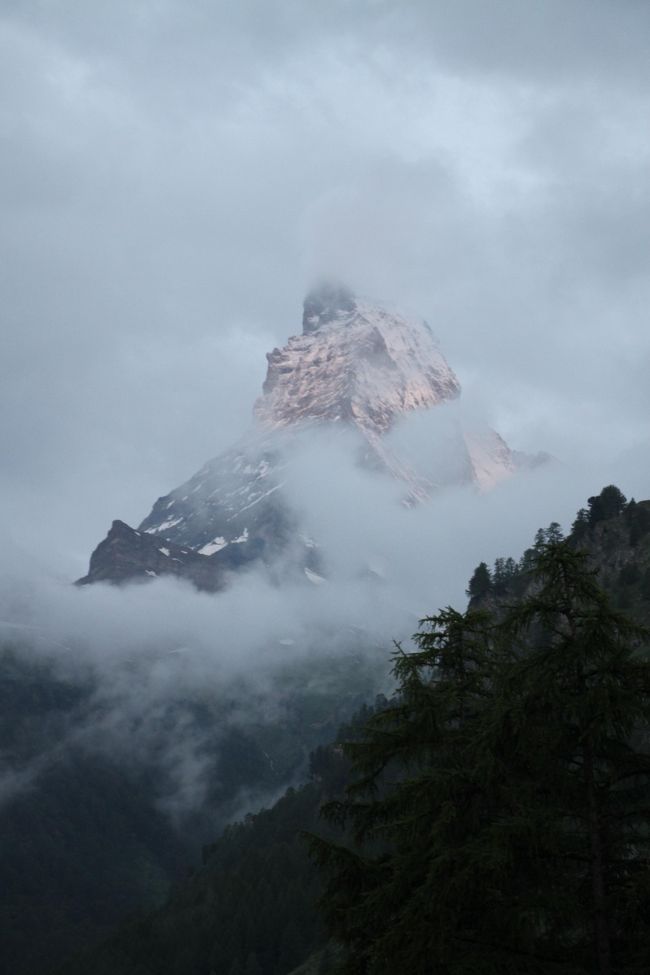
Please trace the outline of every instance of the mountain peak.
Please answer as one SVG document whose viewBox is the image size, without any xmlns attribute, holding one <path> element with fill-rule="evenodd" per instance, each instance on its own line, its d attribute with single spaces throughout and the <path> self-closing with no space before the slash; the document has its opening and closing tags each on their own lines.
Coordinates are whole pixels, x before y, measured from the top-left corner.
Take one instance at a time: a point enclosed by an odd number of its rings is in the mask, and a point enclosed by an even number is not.
<svg viewBox="0 0 650 975">
<path fill-rule="evenodd" d="M 415 409 L 428 408 L 457 397 L 460 391 L 458 380 L 444 358 L 430 329 L 422 319 L 407 317 L 380 304 L 356 297 L 342 285 L 326 284 L 308 294 L 304 304 L 303 333 L 289 339 L 285 347 L 267 354 L 268 368 L 262 396 L 256 402 L 255 415 L 266 429 L 298 424 L 304 421 L 339 421 L 356 427 L 366 434 L 384 434 L 398 417 Z"/>
<path fill-rule="evenodd" d="M 354 312 L 356 308 L 356 300 L 354 294 L 346 287 L 336 282 L 322 282 L 317 286 L 311 289 L 306 296 L 303 305 L 303 335 L 310 334 L 322 326 Z"/>
<path fill-rule="evenodd" d="M 414 456 L 407 445 L 384 436 L 408 414 L 451 402 L 460 396 L 460 385 L 426 321 L 356 295 L 338 283 L 325 283 L 309 292 L 304 302 L 303 333 L 289 338 L 285 346 L 267 354 L 267 377 L 253 411 L 258 422 L 249 436 L 207 464 L 184 484 L 158 500 L 137 531 L 118 521 L 92 555 L 89 573 L 81 582 L 145 580 L 164 575 L 186 578 L 203 590 L 218 591 L 240 567 L 259 561 L 269 566 L 282 566 L 280 559 L 288 558 L 287 567 L 317 585 L 321 559 L 317 543 L 304 533 L 301 517 L 284 485 L 291 479 L 290 446 L 296 432 L 314 424 L 357 431 L 355 461 L 369 469 L 386 472 L 406 486 L 405 504 L 427 499 L 439 488 L 451 484 L 471 484 L 487 489 L 535 460 L 515 455 L 495 431 L 467 432 L 453 413 L 444 431 Z"/>
</svg>

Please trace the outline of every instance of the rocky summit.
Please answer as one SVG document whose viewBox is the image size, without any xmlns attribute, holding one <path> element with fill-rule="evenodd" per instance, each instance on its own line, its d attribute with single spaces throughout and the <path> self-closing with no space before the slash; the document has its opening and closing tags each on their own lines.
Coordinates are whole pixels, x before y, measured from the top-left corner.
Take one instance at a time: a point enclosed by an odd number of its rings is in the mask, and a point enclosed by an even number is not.
<svg viewBox="0 0 650 975">
<path fill-rule="evenodd" d="M 355 462 L 402 482 L 406 504 L 428 500 L 442 485 L 471 484 L 487 490 L 520 468 L 540 461 L 513 452 L 495 431 L 485 428 L 481 432 L 465 430 L 455 414 L 445 426 L 445 444 L 434 438 L 424 453 L 424 464 L 402 452 L 393 432 L 406 427 L 411 413 L 429 411 L 460 398 L 460 386 L 427 322 L 357 296 L 343 286 L 326 284 L 310 292 L 304 301 L 302 334 L 290 338 L 284 348 L 267 353 L 268 367 L 261 397 L 254 404 L 254 423 L 249 433 L 237 444 L 211 461 L 186 482 L 158 500 L 136 531 L 118 520 L 93 553 L 88 574 L 78 582 L 148 580 L 165 574 L 183 578 L 210 592 L 224 587 L 230 574 L 259 559 L 268 566 L 288 565 L 312 582 L 320 582 L 318 546 L 301 532 L 300 517 L 287 500 L 285 486 L 291 475 L 290 455 L 298 437 L 311 428 L 346 431 L 356 442 Z M 438 469 L 429 461 L 451 448 L 455 464 Z"/>
<path fill-rule="evenodd" d="M 286 346 L 267 354 L 268 370 L 262 395 L 255 405 L 255 415 L 266 428 L 289 426 L 305 420 L 327 421 L 354 424 L 367 438 L 385 434 L 399 416 L 416 409 L 426 409 L 460 396 L 460 384 L 445 359 L 427 323 L 352 297 L 346 290 L 327 287 L 306 297 L 303 321 L 303 335 L 290 338 Z"/>
</svg>

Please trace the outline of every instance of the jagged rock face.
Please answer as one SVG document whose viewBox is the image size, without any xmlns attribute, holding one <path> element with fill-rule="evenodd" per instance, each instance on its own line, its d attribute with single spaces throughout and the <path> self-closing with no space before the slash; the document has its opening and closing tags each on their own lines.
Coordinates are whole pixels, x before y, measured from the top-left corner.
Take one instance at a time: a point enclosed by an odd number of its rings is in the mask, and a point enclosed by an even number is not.
<svg viewBox="0 0 650 975">
<path fill-rule="evenodd" d="M 262 394 L 253 407 L 257 425 L 248 437 L 206 465 L 187 482 L 158 500 L 137 530 L 115 521 L 107 539 L 93 552 L 89 574 L 79 582 L 140 580 L 168 574 L 190 578 L 200 589 L 221 589 L 229 573 L 260 559 L 267 565 L 278 564 L 281 556 L 313 583 L 319 582 L 320 559 L 316 544 L 301 534 L 298 516 L 289 506 L 283 489 L 290 472 L 286 463 L 294 440 L 310 426 L 343 427 L 358 433 L 357 462 L 395 478 L 404 485 L 404 499 L 408 504 L 427 499 L 443 485 L 465 483 L 488 489 L 530 461 L 514 454 L 496 432 L 468 433 L 454 420 L 450 438 L 455 460 L 452 470 L 440 475 L 432 464 L 426 474 L 394 449 L 387 434 L 412 411 L 430 409 L 459 398 L 460 387 L 427 323 L 355 297 L 345 287 L 326 285 L 310 293 L 304 303 L 303 334 L 289 339 L 286 346 L 268 354 L 268 371 Z M 431 442 L 432 457 L 442 446 Z"/>
<path fill-rule="evenodd" d="M 366 435 L 382 435 L 390 429 L 396 418 L 416 409 L 426 409 L 457 397 L 461 391 L 458 380 L 444 358 L 427 323 L 420 319 L 410 319 L 354 298 L 345 289 L 329 289 L 310 294 L 305 302 L 302 336 L 291 337 L 283 350 L 275 349 L 267 355 L 268 370 L 262 396 L 255 404 L 255 416 L 265 428 L 274 428 L 296 424 L 307 420 L 338 422 L 354 425 Z"/>
<path fill-rule="evenodd" d="M 339 423 L 356 428 L 368 443 L 364 456 L 365 463 L 388 472 L 406 484 L 408 500 L 422 501 L 449 480 L 429 480 L 392 451 L 383 438 L 393 425 L 412 411 L 429 409 L 460 397 L 460 383 L 446 361 L 428 324 L 422 319 L 407 316 L 353 296 L 351 292 L 339 286 L 326 285 L 310 293 L 304 302 L 303 335 L 290 338 L 286 346 L 267 354 L 268 368 L 262 395 L 254 405 L 255 416 L 265 429 L 271 430 L 309 422 Z M 530 463 L 529 458 L 517 457 L 494 430 L 465 431 L 458 427 L 456 448 L 458 459 L 451 482 L 474 483 L 487 490 Z"/>
<path fill-rule="evenodd" d="M 77 581 L 79 585 L 105 581 L 116 583 L 131 581 L 148 581 L 159 576 L 170 575 L 190 580 L 199 590 L 214 591 L 224 587 L 223 573 L 214 571 L 214 566 L 208 565 L 206 560 L 187 547 L 174 545 L 165 538 L 155 538 L 145 533 L 135 530 L 123 522 L 115 519 L 106 538 L 97 547 L 91 557 L 88 575 Z"/>
</svg>

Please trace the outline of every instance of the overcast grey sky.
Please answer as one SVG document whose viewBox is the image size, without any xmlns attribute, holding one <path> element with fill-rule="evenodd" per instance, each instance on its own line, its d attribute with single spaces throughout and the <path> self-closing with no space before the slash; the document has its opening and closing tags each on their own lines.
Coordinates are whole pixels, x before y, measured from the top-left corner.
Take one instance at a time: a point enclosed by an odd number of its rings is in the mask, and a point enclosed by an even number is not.
<svg viewBox="0 0 650 975">
<path fill-rule="evenodd" d="M 0 1 L 0 323 L 0 436 L 3 533 L 71 576 L 84 571 L 88 554 L 116 516 L 137 524 L 158 495 L 176 485 L 245 429 L 265 372 L 264 353 L 299 330 L 303 292 L 315 275 L 337 274 L 359 291 L 394 301 L 428 318 L 463 384 L 465 403 L 501 431 L 514 448 L 550 451 L 568 463 L 587 466 L 622 455 L 641 483 L 648 476 L 650 249 L 650 4 L 643 0 L 291 0 L 117 0 L 99 5 L 80 0 Z"/>
</svg>

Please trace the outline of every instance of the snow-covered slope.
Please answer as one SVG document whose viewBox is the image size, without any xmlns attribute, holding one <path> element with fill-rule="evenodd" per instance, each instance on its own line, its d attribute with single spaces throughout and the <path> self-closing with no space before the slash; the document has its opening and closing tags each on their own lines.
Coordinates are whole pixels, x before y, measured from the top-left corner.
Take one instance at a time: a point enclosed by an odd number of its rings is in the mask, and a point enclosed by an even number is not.
<svg viewBox="0 0 650 975">
<path fill-rule="evenodd" d="M 254 409 L 255 423 L 249 435 L 232 448 L 204 465 L 190 480 L 157 501 L 136 532 L 119 521 L 93 555 L 86 582 L 166 574 L 185 575 L 203 588 L 220 588 L 229 573 L 254 560 L 277 565 L 280 555 L 308 580 L 320 579 L 317 547 L 302 535 L 299 516 L 288 502 L 284 484 L 291 475 L 290 457 L 298 439 L 313 427 L 347 431 L 355 443 L 354 461 L 402 482 L 406 504 L 429 499 L 440 487 L 455 483 L 473 484 L 484 490 L 512 474 L 522 464 L 497 433 L 488 429 L 480 434 L 464 431 L 457 417 L 445 430 L 445 445 L 433 438 L 415 457 L 402 452 L 392 433 L 409 422 L 409 415 L 451 403 L 460 396 L 460 387 L 427 323 L 357 297 L 343 287 L 324 286 L 311 292 L 304 301 L 303 334 L 290 338 L 284 348 L 269 352 L 267 377 Z M 454 456 L 454 464 L 430 463 L 445 452 Z M 173 557 L 164 556 L 165 541 L 175 546 Z M 152 546 L 142 540 L 151 537 Z"/>
</svg>

